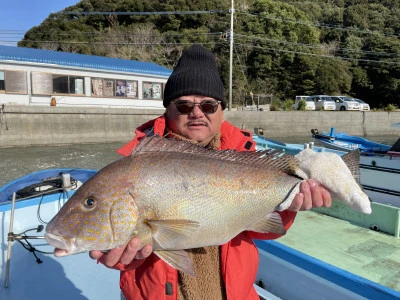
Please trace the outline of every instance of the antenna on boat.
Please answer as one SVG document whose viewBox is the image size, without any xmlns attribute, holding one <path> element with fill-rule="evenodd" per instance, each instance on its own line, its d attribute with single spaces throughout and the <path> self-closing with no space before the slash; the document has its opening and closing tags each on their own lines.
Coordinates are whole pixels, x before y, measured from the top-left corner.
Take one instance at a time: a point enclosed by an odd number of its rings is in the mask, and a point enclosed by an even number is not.
<svg viewBox="0 0 400 300">
<path fill-rule="evenodd" d="M 9 282 L 10 265 L 11 253 L 12 240 L 10 239 L 8 239 L 8 243 L 7 258 L 6 267 L 5 284 L 5 288 L 8 288 Z M 12 198 L 12 205 L 10 218 L 9 235 L 12 234 L 13 230 L 13 226 L 14 216 L 15 206 L 16 194 L 14 191 Z"/>
</svg>

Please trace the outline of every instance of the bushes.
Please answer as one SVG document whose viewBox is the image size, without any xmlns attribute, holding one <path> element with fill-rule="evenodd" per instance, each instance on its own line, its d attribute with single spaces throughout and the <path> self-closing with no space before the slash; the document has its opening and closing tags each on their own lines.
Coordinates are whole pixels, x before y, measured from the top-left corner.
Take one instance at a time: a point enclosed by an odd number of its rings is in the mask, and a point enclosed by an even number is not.
<svg viewBox="0 0 400 300">
<path fill-rule="evenodd" d="M 273 111 L 281 111 L 281 110 L 285 111 L 289 111 L 293 110 L 293 108 L 294 100 L 288 99 L 283 101 L 276 99 L 274 100 L 273 100 L 270 106 L 270 110 Z"/>
<path fill-rule="evenodd" d="M 297 110 L 301 110 L 302 111 L 306 110 L 306 101 L 304 100 L 300 100 L 298 104 L 298 106 Z"/>
<path fill-rule="evenodd" d="M 396 104 L 391 104 L 391 103 L 384 106 L 382 103 L 379 108 L 373 108 L 373 111 L 380 111 L 393 112 L 397 110 L 398 110 L 398 108 Z"/>
<path fill-rule="evenodd" d="M 392 112 L 397 110 L 398 109 L 396 105 L 395 104 L 391 104 L 391 103 L 389 104 L 385 107 L 382 109 L 385 111 Z"/>
<path fill-rule="evenodd" d="M 272 101 L 270 106 L 270 110 L 273 111 L 278 111 L 282 110 L 281 107 L 282 102 L 280 100 L 276 99 L 275 99 L 273 100 Z"/>
</svg>

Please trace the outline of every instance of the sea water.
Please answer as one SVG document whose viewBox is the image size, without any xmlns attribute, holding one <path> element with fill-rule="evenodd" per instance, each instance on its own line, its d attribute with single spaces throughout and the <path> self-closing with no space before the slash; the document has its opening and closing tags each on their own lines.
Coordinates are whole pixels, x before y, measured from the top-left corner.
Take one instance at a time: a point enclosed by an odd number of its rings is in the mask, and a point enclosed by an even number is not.
<svg viewBox="0 0 400 300">
<path fill-rule="evenodd" d="M 100 143 L 96 144 L 79 144 L 55 146 L 37 146 L 0 148 L 0 187 L 13 180 L 37 171 L 52 168 L 81 168 L 98 170 L 121 157 L 117 154 L 115 150 L 121 147 L 124 143 Z M 286 143 L 298 143 L 302 144 L 312 141 L 311 136 L 305 137 L 297 137 L 293 138 L 287 137 L 273 138 Z M 387 136 L 385 137 L 367 137 L 373 141 L 391 145 L 399 138 L 395 136 Z"/>
<path fill-rule="evenodd" d="M 37 146 L 0 148 L 0 187 L 13 180 L 37 171 L 53 168 L 69 168 L 73 169 L 78 168 L 98 170 L 121 157 L 114 151 L 123 145 L 123 143 L 100 143 L 98 144 L 79 144 L 56 146 Z"/>
</svg>

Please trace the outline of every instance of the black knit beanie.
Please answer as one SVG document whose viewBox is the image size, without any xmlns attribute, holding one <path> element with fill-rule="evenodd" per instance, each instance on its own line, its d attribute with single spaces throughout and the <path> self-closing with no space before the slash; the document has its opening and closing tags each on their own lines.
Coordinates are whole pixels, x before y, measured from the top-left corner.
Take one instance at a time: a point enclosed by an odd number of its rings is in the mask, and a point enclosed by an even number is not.
<svg viewBox="0 0 400 300">
<path fill-rule="evenodd" d="M 214 55 L 208 50 L 200 45 L 194 44 L 183 53 L 167 82 L 165 86 L 163 103 L 164 107 L 167 107 L 171 101 L 181 96 L 190 95 L 199 95 L 211 97 L 219 101 L 220 99 L 222 108 L 225 109 L 226 103 L 224 100 L 224 87 L 219 74 Z"/>
</svg>

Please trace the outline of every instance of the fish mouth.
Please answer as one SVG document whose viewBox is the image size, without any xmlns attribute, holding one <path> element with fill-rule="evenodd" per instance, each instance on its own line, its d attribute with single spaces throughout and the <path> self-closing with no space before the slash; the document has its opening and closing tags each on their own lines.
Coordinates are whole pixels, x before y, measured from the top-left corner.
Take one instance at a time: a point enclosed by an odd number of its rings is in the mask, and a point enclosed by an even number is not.
<svg viewBox="0 0 400 300">
<path fill-rule="evenodd" d="M 45 233 L 44 237 L 47 242 L 54 247 L 55 247 L 54 254 L 55 256 L 59 257 L 68 255 L 76 253 L 75 238 L 61 236 L 50 233 Z"/>
</svg>

